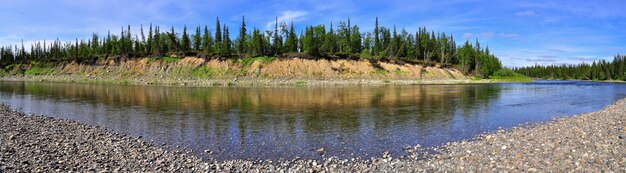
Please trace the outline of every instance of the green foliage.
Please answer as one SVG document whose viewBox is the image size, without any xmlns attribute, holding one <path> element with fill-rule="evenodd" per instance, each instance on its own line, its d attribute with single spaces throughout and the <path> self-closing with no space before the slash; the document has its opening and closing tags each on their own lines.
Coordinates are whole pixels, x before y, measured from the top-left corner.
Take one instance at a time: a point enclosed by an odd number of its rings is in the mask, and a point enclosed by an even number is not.
<svg viewBox="0 0 626 173">
<path fill-rule="evenodd" d="M 524 76 L 520 74 L 513 71 L 514 70 L 504 68 L 502 69 L 501 69 L 497 71 L 493 74 L 493 76 L 506 77 L 522 76 Z"/>
<path fill-rule="evenodd" d="M 299 80 L 295 82 L 295 85 L 298 86 L 303 86 L 307 84 L 307 82 L 302 80 Z"/>
<path fill-rule="evenodd" d="M 181 40 L 181 46 L 182 51 L 186 52 L 191 50 L 191 42 L 188 34 L 187 33 L 187 28 L 188 27 L 184 26 L 183 32 Z"/>
<path fill-rule="evenodd" d="M 263 63 L 268 63 L 273 61 L 276 60 L 276 57 L 262 56 L 260 57 L 256 57 L 257 61 L 261 61 Z"/>
<path fill-rule="evenodd" d="M 63 42 L 58 39 L 54 40 L 34 43 L 28 52 L 24 46 L 12 45 L 0 47 L 0 68 L 12 64 L 27 64 L 34 61 L 45 63 L 70 62 L 89 62 L 102 57 L 120 57 L 125 58 L 158 56 L 175 54 L 201 57 L 206 58 L 233 58 L 273 56 L 280 57 L 293 57 L 291 55 L 303 55 L 308 58 L 348 59 L 359 58 L 364 59 L 416 63 L 428 65 L 441 65 L 447 67 L 460 67 L 463 72 L 484 78 L 490 76 L 501 68 L 500 60 L 489 52 L 489 48 L 482 48 L 477 41 L 473 45 L 468 42 L 461 47 L 457 47 L 455 40 L 450 34 L 433 32 L 421 26 L 416 33 L 409 33 L 403 28 L 379 26 L 377 17 L 373 32 L 362 32 L 359 26 L 352 24 L 349 18 L 345 21 L 339 21 L 337 27 L 322 25 L 315 25 L 305 26 L 301 33 L 297 33 L 293 24 L 280 23 L 275 19 L 274 28 L 267 30 L 262 30 L 255 28 L 250 33 L 247 25 L 243 16 L 236 41 L 230 41 L 229 27 L 216 18 L 213 34 L 205 24 L 203 33 L 200 26 L 195 26 L 195 31 L 187 32 L 187 26 L 183 26 L 182 32 L 176 34 L 174 26 L 168 31 L 162 31 L 160 27 L 151 24 L 146 38 L 142 27 L 139 34 L 133 35 L 130 26 L 124 28 L 116 35 L 109 32 L 105 35 L 92 34 L 90 39 L 78 39 L 74 42 Z M 618 72 L 612 71 L 611 73 L 595 74 L 591 77 L 595 79 L 616 79 L 624 77 Z M 165 57 L 161 61 L 169 63 L 179 61 Z M 249 64 L 250 59 L 244 60 L 244 64 Z M 620 69 L 614 67 L 602 71 Z M 151 62 L 159 59 L 150 57 Z"/>
<path fill-rule="evenodd" d="M 241 59 L 241 63 L 242 67 L 247 67 L 252 64 L 252 63 L 256 61 L 260 61 L 262 63 L 268 63 L 273 61 L 277 58 L 276 57 L 262 56 L 260 57 L 247 57 L 243 59 Z"/>
<path fill-rule="evenodd" d="M 377 68 L 376 67 L 372 73 L 377 74 L 387 74 L 390 72 L 388 71 L 383 69 Z"/>
<path fill-rule="evenodd" d="M 531 82 L 532 80 L 532 78 L 525 76 L 514 71 L 510 69 L 504 68 L 501 69 L 493 73 L 493 75 L 488 78 L 498 80 L 504 81 L 519 82 Z"/>
<path fill-rule="evenodd" d="M 148 58 L 148 61 L 151 62 L 158 60 L 160 60 L 165 63 L 171 63 L 180 61 L 180 59 L 178 58 L 166 56 L 160 58 L 154 57 L 152 57 Z"/>
<path fill-rule="evenodd" d="M 393 72 L 397 75 L 406 75 L 411 73 L 408 71 L 404 71 L 400 69 L 397 69 Z"/>
<path fill-rule="evenodd" d="M 476 76 L 483 78 L 489 77 L 502 68 L 502 64 L 498 58 L 491 54 L 488 48 L 482 49 L 477 41 L 475 45 L 470 44 L 467 40 L 464 45 L 459 49 L 459 62 L 461 66 L 461 70 L 466 74 L 473 74 Z"/>
<path fill-rule="evenodd" d="M 535 78 L 552 79 L 567 79 L 590 80 L 626 80 L 626 55 L 616 55 L 612 61 L 608 62 L 604 60 L 595 61 L 591 64 L 583 63 L 576 65 L 547 65 L 549 66 L 536 65 L 528 67 L 516 68 L 514 70 L 519 73 Z"/>
<path fill-rule="evenodd" d="M 524 76 L 507 77 L 491 76 L 490 79 L 493 79 L 497 81 L 512 82 L 531 82 L 533 81 L 532 78 Z"/>
<path fill-rule="evenodd" d="M 203 66 L 200 67 L 195 69 L 194 69 L 192 73 L 192 76 L 196 78 L 209 78 L 213 76 L 214 70 L 209 67 Z"/>
<path fill-rule="evenodd" d="M 4 76 L 8 76 L 10 74 L 3 69 L 0 69 L 0 77 Z"/>
<path fill-rule="evenodd" d="M 9 65 L 8 65 L 4 67 L 9 74 L 10 75 L 14 75 L 21 74 L 21 70 L 22 64 L 11 64 Z"/>
<path fill-rule="evenodd" d="M 34 67 L 29 69 L 24 72 L 25 75 L 43 75 L 54 74 L 55 72 L 55 70 L 51 68 L 44 68 Z"/>
<path fill-rule="evenodd" d="M 242 54 L 246 53 L 246 47 L 247 31 L 245 22 L 245 18 L 246 17 L 242 16 L 242 21 L 238 38 L 237 39 L 237 43 L 238 50 L 237 48 L 238 53 Z"/>
<path fill-rule="evenodd" d="M 162 57 L 161 60 L 166 63 L 169 63 L 181 61 L 180 60 L 179 58 L 164 56 L 166 57 Z"/>
</svg>

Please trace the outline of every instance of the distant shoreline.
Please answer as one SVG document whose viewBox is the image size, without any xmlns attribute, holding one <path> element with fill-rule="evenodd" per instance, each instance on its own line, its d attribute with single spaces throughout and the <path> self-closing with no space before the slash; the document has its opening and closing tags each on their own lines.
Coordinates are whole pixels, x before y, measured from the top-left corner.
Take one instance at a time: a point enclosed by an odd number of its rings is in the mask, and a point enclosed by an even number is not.
<svg viewBox="0 0 626 173">
<path fill-rule="evenodd" d="M 547 79 L 537 78 L 533 78 L 533 80 L 537 80 L 554 81 L 573 81 L 590 82 L 594 82 L 611 83 L 626 83 L 626 81 L 616 80 L 589 80 L 571 79 Z"/>
</svg>

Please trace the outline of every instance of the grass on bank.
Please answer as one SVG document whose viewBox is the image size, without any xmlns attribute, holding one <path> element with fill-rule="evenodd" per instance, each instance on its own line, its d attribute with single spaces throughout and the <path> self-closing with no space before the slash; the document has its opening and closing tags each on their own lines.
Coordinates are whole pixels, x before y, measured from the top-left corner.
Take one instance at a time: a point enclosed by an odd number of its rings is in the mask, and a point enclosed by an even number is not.
<svg viewBox="0 0 626 173">
<path fill-rule="evenodd" d="M 302 80 L 299 80 L 295 82 L 295 85 L 298 86 L 303 86 L 307 85 L 307 82 Z"/>
<path fill-rule="evenodd" d="M 209 78 L 213 76 L 214 70 L 212 68 L 204 66 L 200 66 L 202 67 L 197 68 L 192 71 L 192 75 L 193 77 L 202 79 L 203 78 Z"/>
<path fill-rule="evenodd" d="M 268 63 L 273 61 L 276 60 L 276 57 L 262 56 L 258 57 L 247 57 L 240 60 L 241 63 L 243 67 L 247 67 L 249 66 L 256 61 L 260 61 L 262 63 Z"/>
<path fill-rule="evenodd" d="M 504 68 L 502 68 L 494 73 L 491 77 L 490 75 L 489 78 L 497 81 L 512 82 L 531 82 L 533 81 L 532 78 L 525 76 L 521 74 L 517 73 L 512 70 Z"/>
<path fill-rule="evenodd" d="M 0 68 L 0 77 L 5 76 L 9 76 L 10 74 L 3 69 Z"/>
<path fill-rule="evenodd" d="M 42 75 L 55 74 L 55 70 L 52 68 L 48 68 L 32 67 L 24 72 L 25 75 Z"/>
<path fill-rule="evenodd" d="M 151 57 L 147 60 L 150 62 L 157 61 L 155 60 L 160 60 L 165 63 L 168 63 L 177 62 L 181 60 L 178 58 L 166 56 L 159 58 L 155 57 Z"/>
</svg>

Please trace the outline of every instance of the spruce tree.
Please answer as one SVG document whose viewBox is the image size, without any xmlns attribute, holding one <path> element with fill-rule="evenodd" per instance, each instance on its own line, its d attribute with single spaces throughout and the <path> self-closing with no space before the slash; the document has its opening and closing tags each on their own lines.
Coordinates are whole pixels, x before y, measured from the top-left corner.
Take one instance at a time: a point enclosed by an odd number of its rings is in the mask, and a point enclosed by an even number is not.
<svg viewBox="0 0 626 173">
<path fill-rule="evenodd" d="M 223 44 L 222 42 L 223 48 L 221 50 L 223 55 L 230 55 L 230 54 L 232 51 L 231 43 L 229 35 L 229 31 L 228 27 L 224 24 L 223 30 L 224 28 L 223 37 Z"/>
<path fill-rule="evenodd" d="M 237 52 L 241 55 L 243 55 L 245 53 L 246 47 L 246 37 L 247 33 L 245 21 L 245 16 L 242 16 L 242 23 L 239 31 L 239 35 L 237 39 L 238 43 L 237 45 L 238 47 Z"/>
<path fill-rule="evenodd" d="M 391 43 L 389 44 L 388 51 L 388 55 L 391 57 L 397 57 L 398 46 L 398 37 L 396 29 L 396 26 L 394 25 L 392 38 L 391 39 Z"/>
<path fill-rule="evenodd" d="M 208 28 L 209 27 L 205 25 L 204 29 L 204 33 L 202 43 L 202 48 L 205 52 L 210 54 L 214 52 L 213 51 L 214 48 L 212 35 L 209 30 Z"/>
<path fill-rule="evenodd" d="M 273 51 L 274 55 L 277 55 L 281 53 L 282 45 L 282 40 L 279 36 L 278 31 L 278 19 L 276 16 L 275 21 L 275 28 L 273 34 Z"/>
<path fill-rule="evenodd" d="M 137 40 L 134 42 L 138 42 L 137 46 L 135 48 L 139 54 L 144 55 L 146 51 L 145 46 L 146 42 L 146 38 L 144 32 L 143 25 L 140 25 L 140 31 L 141 37 L 141 41 Z"/>
<path fill-rule="evenodd" d="M 196 29 L 196 31 L 194 35 L 193 36 L 194 39 L 193 44 L 193 50 L 195 51 L 199 51 L 201 50 L 202 42 L 201 35 L 201 31 L 200 26 L 197 26 Z"/>
<path fill-rule="evenodd" d="M 374 55 L 378 55 L 381 50 L 380 38 L 378 18 L 377 16 L 376 19 L 374 33 L 374 44 L 373 49 L 372 51 Z"/>
<path fill-rule="evenodd" d="M 216 20 L 215 38 L 215 50 L 217 53 L 221 53 L 222 41 L 223 37 L 222 36 L 222 30 L 220 25 L 219 16 Z"/>
<path fill-rule="evenodd" d="M 252 53 L 256 55 L 259 55 L 264 53 L 263 48 L 263 42 L 262 44 L 263 37 L 259 30 L 255 28 L 253 31 L 252 38 Z"/>
<path fill-rule="evenodd" d="M 146 43 L 146 53 L 152 53 L 153 43 L 153 28 L 152 24 L 150 24 L 149 29 L 148 37 Z"/>
<path fill-rule="evenodd" d="M 187 29 L 186 24 L 183 29 L 183 31 L 181 43 L 181 48 L 183 53 L 185 53 L 189 51 L 190 49 L 190 44 L 191 46 L 190 39 L 187 33 Z"/>
<path fill-rule="evenodd" d="M 159 26 L 156 26 L 155 28 L 153 44 L 152 45 L 152 53 L 155 55 L 160 55 L 161 51 L 161 35 L 159 30 Z"/>
<path fill-rule="evenodd" d="M 295 31 L 293 23 L 291 23 L 290 26 L 288 37 L 286 42 L 286 46 L 288 50 L 286 51 L 291 52 L 298 52 L 298 39 L 296 34 Z"/>
<path fill-rule="evenodd" d="M 351 42 L 351 53 L 353 54 L 360 53 L 360 52 L 362 48 L 362 37 L 360 32 L 358 26 L 354 25 L 351 30 L 351 37 L 350 35 Z"/>
<path fill-rule="evenodd" d="M 100 47 L 99 43 L 99 39 L 98 34 L 94 33 L 92 35 L 91 50 L 92 54 L 98 55 L 99 53 L 99 48 L 100 50 L 99 45 Z M 39 53 L 41 52 L 37 52 L 37 55 L 41 54 Z"/>
</svg>

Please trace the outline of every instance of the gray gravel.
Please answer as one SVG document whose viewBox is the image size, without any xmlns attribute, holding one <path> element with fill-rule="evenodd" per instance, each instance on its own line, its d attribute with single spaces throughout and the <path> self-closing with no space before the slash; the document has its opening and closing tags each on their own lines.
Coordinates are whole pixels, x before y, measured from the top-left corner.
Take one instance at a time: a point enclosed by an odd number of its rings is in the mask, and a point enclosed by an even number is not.
<svg viewBox="0 0 626 173">
<path fill-rule="evenodd" d="M 437 148 L 406 147 L 408 158 L 393 158 L 385 153 L 380 157 L 362 160 L 327 158 L 322 161 L 309 160 L 251 161 L 236 160 L 203 162 L 199 159 L 183 152 L 159 148 L 136 138 L 110 133 L 101 128 L 86 125 L 72 121 L 28 115 L 10 110 L 5 106 L 0 106 L 0 172 L 37 171 L 56 171 L 137 172 L 315 172 L 480 172 L 626 172 L 626 98 L 600 111 L 563 118 L 544 123 L 504 130 L 482 135 L 468 141 L 452 142 Z"/>
<path fill-rule="evenodd" d="M 130 137 L 105 131 L 101 128 L 87 125 L 73 121 L 39 116 L 26 115 L 17 111 L 9 110 L 5 105 L 0 105 L 0 172 L 45 172 L 58 171 L 65 172 L 72 171 L 83 172 L 87 171 L 102 172 L 138 172 L 151 172 L 158 171 L 177 172 L 187 170 L 192 171 L 201 167 L 200 160 L 183 152 L 161 149 L 136 137 Z"/>
</svg>

